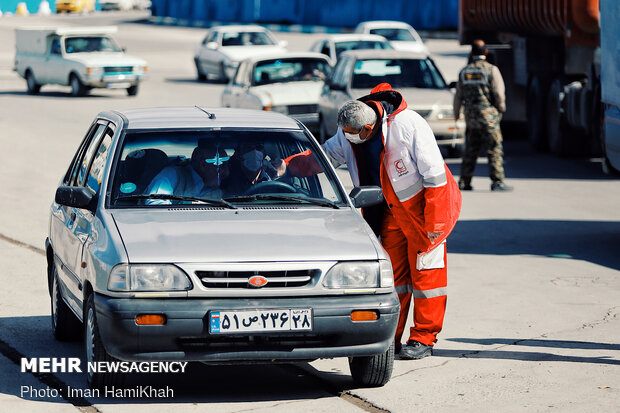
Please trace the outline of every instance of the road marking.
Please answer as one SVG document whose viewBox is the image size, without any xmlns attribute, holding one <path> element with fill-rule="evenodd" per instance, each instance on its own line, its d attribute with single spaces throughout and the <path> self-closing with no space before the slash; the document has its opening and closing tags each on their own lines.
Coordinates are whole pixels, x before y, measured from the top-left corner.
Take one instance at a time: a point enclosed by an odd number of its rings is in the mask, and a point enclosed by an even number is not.
<svg viewBox="0 0 620 413">
<path fill-rule="evenodd" d="M 46 255 L 44 250 L 40 248 L 33 246 L 29 244 L 9 237 L 2 234 L 0 234 L 0 239 L 12 244 L 18 246 L 28 249 L 36 253 L 38 253 L 45 256 Z"/>
</svg>

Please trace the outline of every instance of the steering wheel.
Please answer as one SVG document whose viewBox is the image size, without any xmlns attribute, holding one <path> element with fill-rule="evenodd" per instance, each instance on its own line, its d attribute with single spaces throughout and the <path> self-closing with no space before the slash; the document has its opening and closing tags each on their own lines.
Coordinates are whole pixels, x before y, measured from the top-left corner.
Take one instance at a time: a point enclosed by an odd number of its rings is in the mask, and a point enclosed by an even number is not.
<svg viewBox="0 0 620 413">
<path fill-rule="evenodd" d="M 251 195 L 265 193 L 298 193 L 297 189 L 291 185 L 287 183 L 279 181 L 265 181 L 256 184 L 250 187 L 245 193 L 245 195 Z"/>
</svg>

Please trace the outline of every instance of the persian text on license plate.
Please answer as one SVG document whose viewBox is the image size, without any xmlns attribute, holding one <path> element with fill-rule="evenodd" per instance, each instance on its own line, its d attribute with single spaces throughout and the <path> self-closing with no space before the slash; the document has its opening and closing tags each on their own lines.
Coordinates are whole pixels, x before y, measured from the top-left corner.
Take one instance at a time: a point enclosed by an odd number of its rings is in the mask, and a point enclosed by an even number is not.
<svg viewBox="0 0 620 413">
<path fill-rule="evenodd" d="M 259 332 L 282 331 L 311 331 L 313 322 L 311 309 L 264 309 L 266 310 L 221 311 L 212 311 L 209 313 L 210 329 L 211 334 L 222 334 L 242 332 Z"/>
</svg>

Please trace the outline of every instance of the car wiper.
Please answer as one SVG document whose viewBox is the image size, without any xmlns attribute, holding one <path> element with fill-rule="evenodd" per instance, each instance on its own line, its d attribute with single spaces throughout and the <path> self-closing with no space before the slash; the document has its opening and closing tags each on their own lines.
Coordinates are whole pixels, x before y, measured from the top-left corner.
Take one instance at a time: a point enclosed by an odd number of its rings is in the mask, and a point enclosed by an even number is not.
<svg viewBox="0 0 620 413">
<path fill-rule="evenodd" d="M 238 202 L 261 200 L 271 200 L 290 201 L 298 203 L 308 203 L 337 209 L 341 208 L 333 202 L 328 200 L 318 198 L 306 197 L 300 197 L 284 195 L 274 195 L 258 194 L 256 195 L 252 195 L 228 197 L 223 200 L 230 201 L 240 201 Z"/>
<path fill-rule="evenodd" d="M 229 202 L 223 199 L 214 199 L 197 197 L 185 196 L 170 194 L 137 194 L 135 195 L 121 196 L 116 198 L 116 200 L 144 199 L 179 200 L 177 201 L 199 202 L 207 203 L 208 204 L 227 208 L 232 209 L 238 209 Z"/>
</svg>

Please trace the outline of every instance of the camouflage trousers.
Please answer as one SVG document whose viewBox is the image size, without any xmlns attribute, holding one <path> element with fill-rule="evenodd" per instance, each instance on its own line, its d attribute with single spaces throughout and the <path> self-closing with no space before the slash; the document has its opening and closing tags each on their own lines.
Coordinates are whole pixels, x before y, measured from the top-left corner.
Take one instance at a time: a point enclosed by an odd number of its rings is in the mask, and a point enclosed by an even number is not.
<svg viewBox="0 0 620 413">
<path fill-rule="evenodd" d="M 465 148 L 462 159 L 461 172 L 461 176 L 460 180 L 466 184 L 470 184 L 475 169 L 476 163 L 481 147 L 486 146 L 487 156 L 488 156 L 489 176 L 493 182 L 503 181 L 505 177 L 503 165 L 503 151 L 501 130 L 499 126 L 486 129 L 472 128 L 468 127 L 466 131 Z"/>
</svg>

